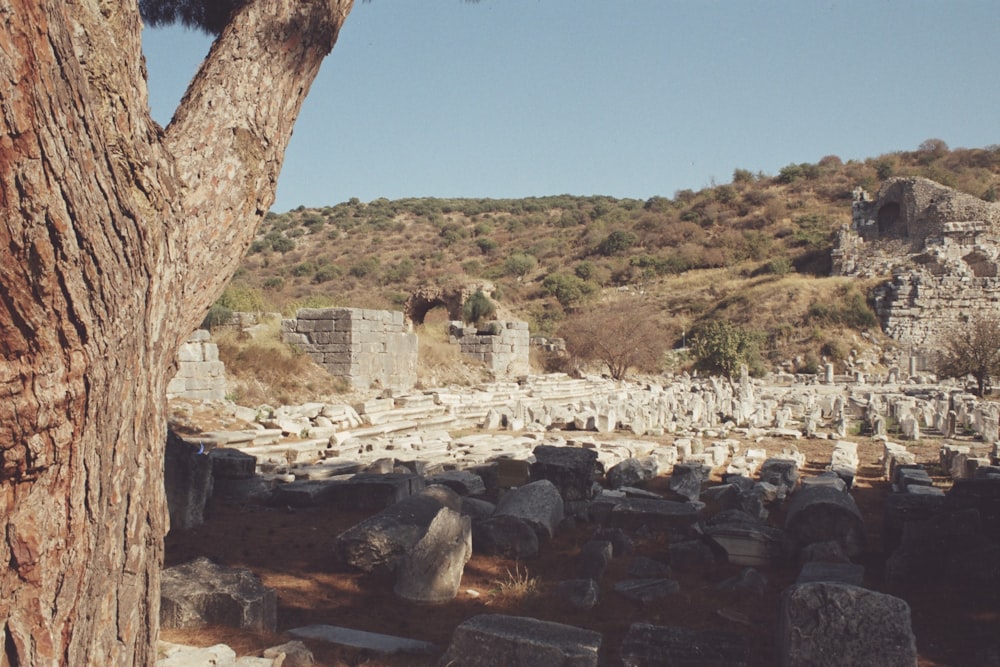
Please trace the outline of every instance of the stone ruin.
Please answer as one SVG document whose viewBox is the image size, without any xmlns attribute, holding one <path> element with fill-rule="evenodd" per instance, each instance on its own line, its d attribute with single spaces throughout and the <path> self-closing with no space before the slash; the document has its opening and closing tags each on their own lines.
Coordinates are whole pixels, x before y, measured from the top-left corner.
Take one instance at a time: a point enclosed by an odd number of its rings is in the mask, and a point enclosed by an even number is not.
<svg viewBox="0 0 1000 667">
<path fill-rule="evenodd" d="M 443 287 L 436 285 L 424 285 L 411 294 L 404 305 L 403 309 L 406 319 L 416 325 L 423 324 L 427 313 L 436 308 L 444 308 L 448 314 L 448 320 L 453 321 L 462 320 L 462 307 L 466 300 L 475 292 L 480 291 L 488 295 L 493 293 L 497 287 L 490 282 L 477 282 L 458 287 Z"/>
<path fill-rule="evenodd" d="M 413 387 L 417 378 L 417 337 L 406 324 L 402 312 L 352 308 L 307 309 L 297 311 L 295 319 L 282 320 L 283 340 L 303 351 L 333 376 L 347 380 L 353 388 L 368 389 L 374 386 L 395 390 L 407 390 Z"/>
<path fill-rule="evenodd" d="M 892 274 L 891 280 L 875 290 L 875 308 L 884 331 L 921 359 L 920 369 L 930 368 L 941 339 L 953 329 L 985 313 L 997 313 L 1000 306 L 1000 205 L 987 202 L 923 178 L 894 178 L 885 181 L 875 199 L 859 188 L 855 192 L 851 227 L 838 232 L 833 251 L 833 274 L 868 278 Z"/>
<path fill-rule="evenodd" d="M 592 609 L 609 593 L 645 605 L 676 596 L 681 586 L 670 574 L 718 558 L 743 568 L 738 576 L 715 585 L 760 596 L 768 585 L 761 568 L 797 568 L 797 580 L 782 595 L 775 648 L 788 664 L 916 664 L 916 650 L 908 605 L 900 598 L 865 587 L 866 528 L 852 492 L 860 464 L 858 442 L 845 439 L 854 423 L 879 447 L 881 473 L 894 489 L 886 500 L 882 540 L 887 559 L 884 580 L 889 587 L 937 580 L 970 592 L 1000 589 L 1000 469 L 997 465 L 1000 408 L 949 385 L 898 383 L 777 384 L 756 380 L 676 377 L 661 386 L 546 374 L 459 391 L 432 389 L 346 405 L 320 404 L 237 410 L 234 415 L 255 422 L 253 430 L 206 433 L 187 441 L 192 470 L 211 468 L 211 481 L 192 473 L 183 478 L 212 486 L 167 496 L 197 504 L 211 494 L 241 503 L 287 508 L 327 506 L 369 510 L 369 517 L 338 536 L 334 558 L 346 568 L 390 573 L 398 598 L 436 605 L 453 599 L 472 551 L 518 560 L 535 556 L 567 524 L 594 524 L 593 536 L 581 547 L 572 568 L 580 577 L 558 582 L 554 590 L 576 609 Z M 502 664 L 522 664 L 518 656 L 538 654 L 553 664 L 597 665 L 601 634 L 528 617 L 488 614 L 472 617 L 456 628 L 445 656 L 456 664 L 476 664 L 484 649 Z M 626 665 L 671 664 L 710 654 L 717 664 L 750 665 L 752 640 L 744 634 L 635 623 L 617 651 Z M 333 626 L 310 626 L 289 631 L 291 635 L 369 648 L 441 653 L 442 647 Z M 929 434 L 942 440 L 940 465 L 953 479 L 951 490 L 940 489 L 904 443 L 918 443 Z M 794 443 L 801 438 L 829 440 L 831 450 L 825 472 L 808 472 Z M 633 535 L 662 535 L 667 545 L 661 561 L 628 555 Z M 602 587 L 612 559 L 627 559 L 627 574 Z M 669 491 L 654 493 L 643 488 L 647 480 L 669 474 Z M 779 453 L 765 451 L 758 442 L 764 437 L 788 442 Z M 829 663 L 829 655 L 846 656 L 843 663 Z"/>
<path fill-rule="evenodd" d="M 451 343 L 459 345 L 462 356 L 481 362 L 498 376 L 510 377 L 529 374 L 530 370 L 529 353 L 531 339 L 527 321 L 491 321 L 478 325 L 464 325 L 459 321 L 452 321 L 449 327 L 449 338 Z"/>
<path fill-rule="evenodd" d="M 210 332 L 199 329 L 192 333 L 188 340 L 179 347 L 177 354 L 178 371 L 167 387 L 167 399 L 181 398 L 195 400 L 223 400 L 226 396 L 224 363 L 219 360 L 217 345 L 210 340 Z"/>
</svg>

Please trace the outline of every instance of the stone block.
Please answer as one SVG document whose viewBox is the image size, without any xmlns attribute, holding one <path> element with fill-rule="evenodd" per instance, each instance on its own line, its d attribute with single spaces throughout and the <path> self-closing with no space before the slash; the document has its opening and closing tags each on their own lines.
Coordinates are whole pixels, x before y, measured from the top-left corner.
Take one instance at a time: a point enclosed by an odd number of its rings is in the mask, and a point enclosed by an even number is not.
<svg viewBox="0 0 1000 667">
<path fill-rule="evenodd" d="M 211 496 L 213 487 L 212 462 L 204 448 L 188 444 L 171 432 L 167 438 L 164 462 L 164 488 L 167 501 L 171 530 L 188 530 L 201 525 L 204 521 L 204 510 L 206 502 Z"/>
<path fill-rule="evenodd" d="M 626 667 L 652 667 L 674 665 L 714 667 L 747 667 L 750 663 L 750 641 L 744 637 L 728 632 L 709 630 L 700 631 L 671 626 L 658 626 L 646 623 L 634 623 L 630 627 L 620 649 L 621 662 Z"/>
<path fill-rule="evenodd" d="M 276 632 L 276 595 L 274 590 L 263 586 L 258 577 L 249 570 L 240 568 L 227 568 L 213 563 L 206 558 L 200 558 L 188 563 L 165 569 L 161 579 L 161 608 L 160 615 L 162 627 L 187 629 L 218 625 L 251 630 L 262 634 Z"/>
<path fill-rule="evenodd" d="M 804 487 L 794 494 L 787 510 L 785 528 L 788 534 L 801 546 L 816 542 L 834 540 L 840 543 L 848 555 L 855 556 L 863 550 L 866 539 L 864 523 L 859 509 L 850 495 L 834 488 L 823 486 Z"/>
<path fill-rule="evenodd" d="M 449 508 L 442 508 L 428 526 L 427 531 L 402 559 L 396 572 L 395 594 L 403 599 L 420 603 L 441 603 L 453 600 L 459 589 L 465 565 L 472 555 L 471 519 Z"/>
<path fill-rule="evenodd" d="M 530 524 L 542 539 L 552 538 L 564 516 L 563 499 L 555 485 L 548 480 L 542 479 L 511 490 L 501 497 L 493 516 L 510 516 L 518 518 Z"/>
<path fill-rule="evenodd" d="M 451 643 L 439 664 L 455 667 L 584 667 L 597 667 L 599 651 L 602 639 L 599 633 L 576 627 L 532 618 L 494 614 L 483 614 L 471 618 L 459 625 L 453 633 Z"/>
<path fill-rule="evenodd" d="M 584 500 L 592 497 L 594 480 L 598 472 L 597 451 L 580 447 L 563 447 L 547 445 L 539 445 L 532 450 L 536 460 L 531 465 L 531 476 L 533 480 L 547 480 L 553 483 L 565 500 Z"/>
<path fill-rule="evenodd" d="M 433 644 L 423 641 L 329 625 L 312 625 L 294 628 L 288 631 L 289 636 L 323 642 L 387 655 L 404 654 L 416 654 L 420 655 L 433 654 L 437 649 Z"/>
</svg>

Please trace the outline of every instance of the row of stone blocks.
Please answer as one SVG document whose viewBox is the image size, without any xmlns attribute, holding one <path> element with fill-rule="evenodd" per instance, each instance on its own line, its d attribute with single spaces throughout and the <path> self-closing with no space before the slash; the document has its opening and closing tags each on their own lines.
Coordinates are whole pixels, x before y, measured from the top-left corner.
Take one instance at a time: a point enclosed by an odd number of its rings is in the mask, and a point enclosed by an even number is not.
<svg viewBox="0 0 1000 667">
<path fill-rule="evenodd" d="M 167 384 L 167 398 L 183 398 L 193 400 L 223 400 L 225 396 L 225 367 L 219 359 L 217 344 L 211 342 L 209 332 L 204 330 L 196 330 L 178 350 L 177 355 L 178 369 L 174 378 Z"/>
</svg>

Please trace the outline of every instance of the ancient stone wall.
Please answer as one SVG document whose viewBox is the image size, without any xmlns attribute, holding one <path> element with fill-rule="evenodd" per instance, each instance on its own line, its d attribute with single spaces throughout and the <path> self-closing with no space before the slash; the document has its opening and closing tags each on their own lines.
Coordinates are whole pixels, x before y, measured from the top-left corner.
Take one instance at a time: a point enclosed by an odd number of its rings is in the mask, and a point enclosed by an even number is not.
<svg viewBox="0 0 1000 667">
<path fill-rule="evenodd" d="M 324 309 L 299 309 L 295 319 L 282 320 L 283 340 L 301 349 L 333 376 L 347 380 L 354 388 L 365 389 L 375 386 L 397 390 L 410 389 L 416 382 L 417 356 L 417 336 L 408 332 L 402 312 L 351 308 L 328 308 Z"/>
<path fill-rule="evenodd" d="M 178 370 L 176 375 L 167 386 L 167 399 L 182 398 L 197 400 L 221 400 L 225 398 L 225 365 L 219 360 L 217 344 L 211 342 L 209 332 L 205 330 L 196 330 L 177 352 Z"/>
<path fill-rule="evenodd" d="M 499 375 L 510 376 L 529 373 L 529 360 L 530 338 L 527 321 L 491 321 L 480 327 L 472 326 L 465 326 L 460 322 L 452 322 L 450 328 L 450 339 L 453 344 L 458 344 L 463 355 L 482 362 L 490 369 Z"/>
</svg>

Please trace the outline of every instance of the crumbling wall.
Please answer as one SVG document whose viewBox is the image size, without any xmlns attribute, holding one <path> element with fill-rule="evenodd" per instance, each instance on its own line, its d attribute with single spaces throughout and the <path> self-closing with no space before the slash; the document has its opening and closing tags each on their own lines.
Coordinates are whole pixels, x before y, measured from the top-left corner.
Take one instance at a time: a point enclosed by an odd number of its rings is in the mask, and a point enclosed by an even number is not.
<svg viewBox="0 0 1000 667">
<path fill-rule="evenodd" d="M 450 326 L 450 339 L 453 344 L 458 344 L 463 355 L 483 363 L 491 370 L 500 375 L 509 376 L 524 374 L 530 371 L 529 360 L 530 338 L 527 321 L 490 321 L 481 326 L 464 326 L 461 322 L 455 321 Z"/>
<path fill-rule="evenodd" d="M 224 364 L 219 359 L 217 344 L 211 342 L 209 331 L 197 329 L 179 349 L 177 354 L 178 371 L 167 387 L 167 399 L 182 398 L 197 400 L 223 400 L 226 394 L 225 385 L 226 380 Z"/>
<path fill-rule="evenodd" d="M 335 377 L 346 379 L 354 388 L 367 389 L 375 386 L 397 390 L 405 390 L 413 387 L 417 377 L 417 336 L 408 332 L 402 312 L 352 308 L 327 308 L 323 309 L 299 309 L 295 319 L 282 320 L 283 341 L 298 347 Z"/>
</svg>

